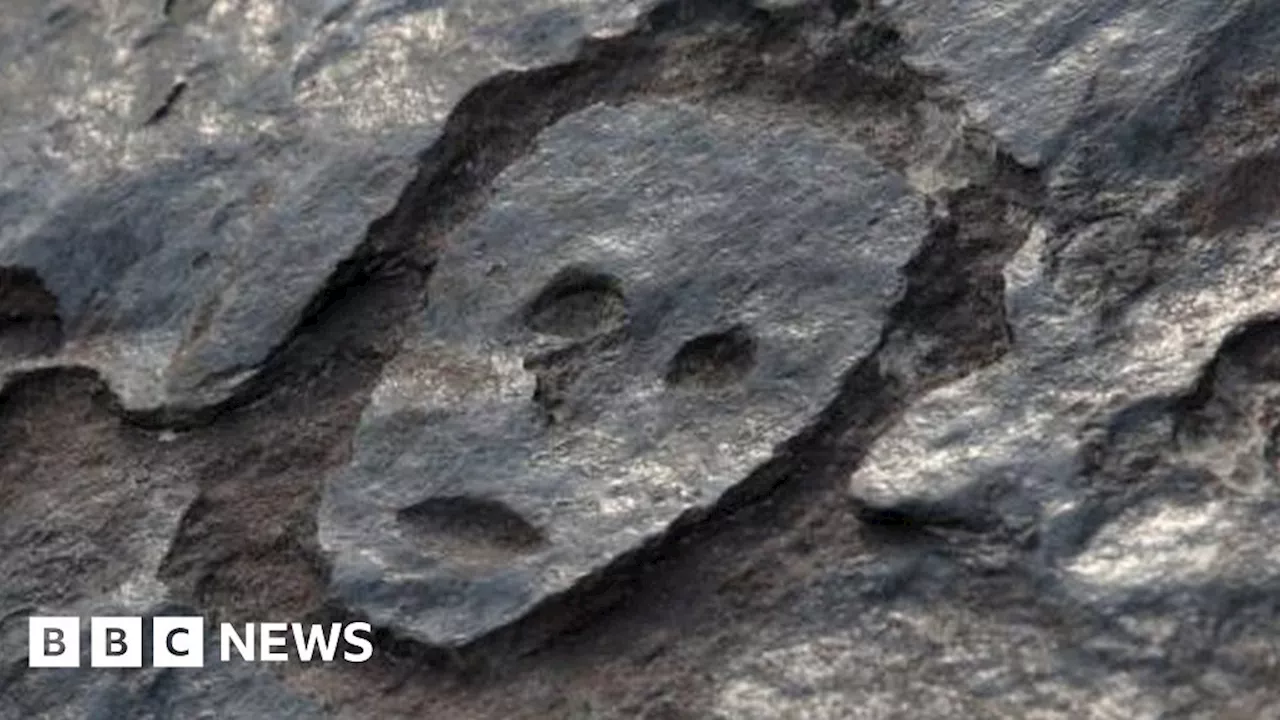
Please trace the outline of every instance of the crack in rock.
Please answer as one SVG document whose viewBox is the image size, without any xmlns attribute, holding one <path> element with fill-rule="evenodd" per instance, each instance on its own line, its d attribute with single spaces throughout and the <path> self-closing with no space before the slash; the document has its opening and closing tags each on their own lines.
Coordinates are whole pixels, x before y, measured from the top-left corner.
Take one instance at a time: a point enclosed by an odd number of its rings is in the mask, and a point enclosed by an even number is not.
<svg viewBox="0 0 1280 720">
<path fill-rule="evenodd" d="M 48 355 L 57 351 L 63 341 L 62 321 L 59 315 L 57 299 L 45 287 L 38 274 L 26 267 L 0 267 L 0 356 L 24 358 L 32 356 Z"/>
</svg>

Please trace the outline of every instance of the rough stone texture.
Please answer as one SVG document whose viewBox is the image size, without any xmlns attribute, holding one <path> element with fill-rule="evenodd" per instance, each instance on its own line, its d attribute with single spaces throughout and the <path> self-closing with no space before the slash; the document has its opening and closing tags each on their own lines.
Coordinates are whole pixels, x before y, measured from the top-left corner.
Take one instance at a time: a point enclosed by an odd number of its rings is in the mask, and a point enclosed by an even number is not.
<svg viewBox="0 0 1280 720">
<path fill-rule="evenodd" d="M 1142 647 L 1157 674 L 1184 662 L 1186 691 L 1165 695 L 1167 679 L 1138 696 L 1107 701 L 1127 715 L 1217 717 L 1228 707 L 1246 717 L 1278 712 L 1260 673 L 1278 657 L 1274 618 L 1276 494 L 1274 324 L 1280 263 L 1275 195 L 1275 75 L 1280 19 L 1265 3 L 1058 5 L 1019 3 L 995 12 L 983 3 L 945 3 L 946 12 L 898 2 L 905 28 L 917 29 L 922 55 L 936 59 L 973 92 L 975 110 L 1025 158 L 1042 164 L 1053 181 L 1051 211 L 1006 269 L 1006 307 L 1015 344 L 1004 360 L 924 396 L 874 447 L 851 481 L 851 493 L 867 502 L 975 527 L 996 528 L 1026 547 L 1025 570 L 1054 592 L 1067 594 L 1118 626 L 1132 654 Z M 1005 40 L 996 53 L 973 43 L 997 28 Z"/>
<path fill-rule="evenodd" d="M 128 409 L 183 411 L 222 401 L 242 385 L 285 338 L 337 265 L 361 243 L 372 221 L 389 212 L 416 168 L 415 156 L 433 144 L 453 107 L 472 88 L 496 74 L 566 61 L 584 37 L 623 30 L 642 8 L 638 3 L 418 2 L 251 0 L 128 0 L 104 3 L 9 2 L 0 25 L 0 106 L 0 265 L 34 271 L 57 300 L 66 344 L 53 356 L 6 358 L 0 368 L 80 364 L 101 370 Z"/>
<path fill-rule="evenodd" d="M 10 0 L 0 20 L 0 570 L 0 717 L 899 718 L 1280 718 L 1279 431 L 1280 14 L 1269 1 L 844 0 L 495 1 Z M 175 609 L 243 621 L 372 618 L 380 629 L 375 661 L 361 667 L 211 666 L 197 672 L 44 672 L 24 667 L 28 614 L 158 613 Z"/>
<path fill-rule="evenodd" d="M 485 213 L 459 231 L 437 266 L 421 328 L 385 373 L 359 430 L 352 467 L 330 483 L 321 512 L 320 542 L 333 557 L 335 591 L 342 600 L 384 624 L 433 644 L 461 644 L 502 626 L 657 534 L 683 513 L 709 505 L 758 466 L 834 397 L 843 373 L 876 346 L 889 308 L 902 290 L 901 270 L 929 230 L 923 202 L 900 180 L 840 138 L 789 123 L 743 121 L 682 105 L 629 104 L 619 108 L 597 106 L 558 123 L 540 136 L 538 150 L 499 179 Z"/>
<path fill-rule="evenodd" d="M 910 42 L 907 63 L 945 75 L 965 100 L 967 109 L 994 133 L 1019 160 L 1033 166 L 1062 167 L 1094 150 L 1087 141 L 1102 130 L 1120 130 L 1115 151 L 1128 151 L 1130 160 L 1158 154 L 1150 143 L 1175 130 L 1201 96 L 1232 92 L 1233 88 L 1187 85 L 1194 78 L 1202 81 L 1240 67 L 1265 68 L 1266 36 L 1277 20 L 1266 4 L 1251 0 L 1173 3 L 1072 0 L 1050 4 L 1041 0 L 1015 0 L 995 4 L 972 0 L 885 0 L 881 4 Z M 1128 171 L 1114 154 L 1093 170 L 1122 174 Z"/>
<path fill-rule="evenodd" d="M 853 481 L 854 493 L 878 505 L 939 504 L 949 513 L 984 515 L 1035 534 L 1048 557 L 1072 549 L 1085 553 L 1069 565 L 1089 584 L 1148 585 L 1122 568 L 1128 557 L 1152 569 L 1169 562 L 1150 582 L 1232 569 L 1211 559 L 1220 551 L 1200 543 L 1241 544 L 1234 522 L 1216 519 L 1223 513 L 1262 511 L 1275 491 L 1275 462 L 1270 456 L 1269 337 L 1265 318 L 1277 308 L 1276 280 L 1280 273 L 1274 201 L 1260 198 L 1274 180 L 1275 136 L 1258 134 L 1274 96 L 1273 73 L 1280 20 L 1255 3 L 1205 5 L 1186 3 L 1159 9 L 1119 6 L 1097 17 L 1080 9 L 1067 14 L 1080 23 L 1083 48 L 1094 38 L 1107 39 L 1157 72 L 1139 98 L 1109 93 L 1111 118 L 1092 117 L 1084 139 L 1104 138 L 1088 162 L 1115 169 L 1112 176 L 1093 177 L 1092 200 L 1106 208 L 1099 218 L 1066 213 L 1081 194 L 1079 180 L 1054 188 L 1063 201 L 1006 268 L 1008 320 L 1017 342 L 1004 360 L 926 396 L 876 445 Z M 1117 482 L 1147 486 L 1169 498 L 1111 524 L 1084 548 L 1072 548 L 1099 531 L 1104 497 L 1136 490 L 1109 487 Z M 1020 114 L 995 121 L 1032 142 L 1061 143 L 1057 110 L 1027 101 Z M 1181 507 L 1179 473 L 1237 491 L 1203 498 L 1194 509 Z M 1068 77 L 1074 45 L 1063 41 L 1036 72 Z M 1083 147 L 1074 147 L 1046 166 L 1061 178 L 1081 171 Z M 977 4 L 951 3 L 991 23 L 1006 23 L 1005 16 L 980 12 Z M 1196 50 L 1182 63 L 1165 62 L 1166 54 L 1187 48 Z M 1227 57 L 1220 42 L 1226 37 L 1241 48 Z M 1026 22 L 1028 39 L 1042 36 L 1037 22 Z M 1171 118 L 1163 127 L 1150 126 L 1156 111 Z M 1265 562 L 1254 569 L 1257 581 L 1271 572 Z M 1225 87 L 1245 89 L 1247 98 L 1232 97 Z M 1176 158 L 1186 166 L 1180 174 L 1169 174 Z M 965 51 L 955 49 L 956 63 L 967 63 Z M 1052 26 L 1053 12 L 1038 22 Z"/>
<path fill-rule="evenodd" d="M 862 554 L 825 567 L 825 573 L 789 596 L 792 620 L 771 624 L 733 653 L 734 658 L 712 669 L 716 689 L 705 716 L 720 718 L 940 718 L 961 716 L 999 718 L 1273 718 L 1280 712 L 1280 702 L 1269 682 L 1268 657 L 1274 657 L 1276 624 L 1269 614 L 1237 609 L 1212 621 L 1179 604 L 1132 609 L 1130 618 L 1081 612 L 1047 594 L 1045 588 L 968 566 L 935 544 L 931 552 L 880 550 L 874 559 Z"/>
</svg>

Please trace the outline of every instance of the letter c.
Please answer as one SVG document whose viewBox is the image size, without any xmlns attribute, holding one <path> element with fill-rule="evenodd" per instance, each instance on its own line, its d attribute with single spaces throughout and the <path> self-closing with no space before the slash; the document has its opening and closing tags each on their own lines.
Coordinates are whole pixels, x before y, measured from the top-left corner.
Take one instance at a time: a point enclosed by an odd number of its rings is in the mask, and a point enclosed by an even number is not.
<svg viewBox="0 0 1280 720">
<path fill-rule="evenodd" d="M 175 628 L 169 632 L 166 638 L 166 647 L 170 654 L 176 656 L 186 656 L 190 654 L 190 649 L 180 651 L 175 648 L 174 643 L 174 637 L 179 634 L 190 635 L 189 629 L 185 628 Z"/>
</svg>

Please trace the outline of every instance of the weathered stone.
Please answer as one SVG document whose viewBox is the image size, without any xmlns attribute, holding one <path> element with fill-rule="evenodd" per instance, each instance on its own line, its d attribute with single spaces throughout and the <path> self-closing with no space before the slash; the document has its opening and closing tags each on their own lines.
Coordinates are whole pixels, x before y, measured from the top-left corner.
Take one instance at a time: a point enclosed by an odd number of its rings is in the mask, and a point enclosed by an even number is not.
<svg viewBox="0 0 1280 720">
<path fill-rule="evenodd" d="M 1086 718 L 1102 720 L 1120 715 L 1146 720 L 1159 718 L 1276 717 L 1280 703 L 1266 678 L 1253 670 L 1277 652 L 1276 625 L 1268 612 L 1241 611 L 1237 616 L 1211 618 L 1190 607 L 1153 607 L 1146 617 L 1125 618 L 1074 611 L 1050 590 L 1012 575 L 976 572 L 938 546 L 933 554 L 901 549 L 858 553 L 843 562 L 825 565 L 823 574 L 788 594 L 787 616 L 751 634 L 729 657 L 708 667 L 717 691 L 705 717 L 748 720 L 784 717 L 829 720 L 848 718 Z"/>
<path fill-rule="evenodd" d="M 0 470 L 6 479 L 0 490 L 0 546 L 11 550 L 0 554 L 0 571 L 6 579 L 0 586 L 0 607 L 12 610 L 33 606 L 53 613 L 72 605 L 91 606 L 94 602 L 144 605 L 162 600 L 166 591 L 155 575 L 170 545 L 179 520 L 195 493 L 194 483 L 177 468 L 111 463 L 109 459 L 121 452 L 114 444 L 122 439 L 115 423 L 95 408 L 87 396 L 101 387 L 90 378 L 69 376 L 59 379 L 52 371 L 7 387 L 0 397 L 7 421 L 0 433 Z M 34 430 L 37 423 L 53 418 L 74 418 L 80 446 L 67 447 Z M 37 406 L 42 401 L 56 408 L 30 413 L 20 422 L 14 408 Z"/>
<path fill-rule="evenodd" d="M 0 360 L 0 372 L 79 363 L 102 371 L 126 407 L 138 410 L 196 408 L 222 400 L 243 384 L 293 327 L 336 266 L 363 240 L 371 222 L 389 211 L 416 169 L 416 156 L 434 142 L 452 108 L 472 87 L 498 73 L 566 61 L 585 37 L 619 32 L 644 9 L 640 3 L 417 2 L 246 0 L 168 3 L 134 0 L 99 7 L 25 2 L 7 5 L 0 33 L 0 197 L 0 265 L 34 272 L 57 299 L 66 345 L 42 358 L 23 353 Z"/>
<path fill-rule="evenodd" d="M 708 505 L 766 460 L 834 397 L 844 372 L 873 349 L 902 284 L 900 271 L 929 230 L 923 201 L 898 178 L 834 135 L 795 124 L 745 121 L 678 104 L 636 103 L 617 108 L 599 105 L 563 121 L 540 136 L 538 151 L 502 176 L 485 213 L 458 233 L 434 272 L 421 329 L 387 371 L 362 422 L 351 468 L 330 481 L 321 513 L 320 540 L 333 557 L 335 594 L 377 620 L 430 643 L 460 644 L 501 626 L 658 534 L 681 515 Z"/>
<path fill-rule="evenodd" d="M 977 121 L 988 127 L 1020 161 L 1033 166 L 1060 166 L 1099 149 L 1088 142 L 1123 124 L 1122 132 L 1107 139 L 1117 144 L 1106 151 L 1126 151 L 1135 156 L 1158 157 L 1161 147 L 1152 145 L 1176 131 L 1187 107 L 1178 107 L 1204 96 L 1229 93 L 1232 88 L 1212 85 L 1186 89 L 1188 79 L 1207 68 L 1196 68 L 1197 60 L 1214 72 L 1241 60 L 1260 68 L 1258 51 L 1265 52 L 1265 34 L 1277 21 L 1264 4 L 1245 0 L 1166 3 L 1017 0 L 995 4 L 978 0 L 885 0 L 880 3 L 912 47 L 905 60 L 919 68 L 943 75 Z M 1123 172 L 1122 167 L 1093 167 L 1094 171 Z M 1181 96 L 1168 92 L 1179 86 L 1188 91 Z"/>
<path fill-rule="evenodd" d="M 1028 519 L 1080 498 L 1078 478 L 1087 460 L 1079 453 L 1089 427 L 1107 427 L 1145 403 L 1188 395 L 1229 334 L 1277 307 L 1276 279 L 1280 274 L 1276 221 L 1251 210 L 1243 189 L 1224 190 L 1224 181 L 1248 167 L 1252 182 L 1270 182 L 1274 137 L 1238 142 L 1232 155 L 1217 152 L 1222 136 L 1249 138 L 1251 119 L 1224 92 L 1195 109 L 1203 121 L 1217 121 L 1196 139 L 1142 149 L 1132 167 L 1123 167 L 1125 154 L 1098 152 L 1091 162 L 1115 165 L 1114 172 L 1095 179 L 1094 202 L 1106 202 L 1107 215 L 1094 219 L 1062 214 L 1045 221 L 1006 270 L 1008 320 L 1017 343 L 1004 361 L 930 394 L 878 443 L 854 481 L 855 493 L 880 504 L 916 501 L 968 503 L 1000 496 L 1007 512 Z M 1153 92 L 1165 98 L 1214 74 L 1247 87 L 1264 71 L 1264 53 L 1248 48 L 1228 62 L 1211 45 L 1197 58 L 1202 64 L 1162 69 L 1163 85 Z M 1178 29 L 1191 20 L 1165 18 L 1171 7 L 1153 15 L 1135 10 L 1129 17 L 1171 23 L 1131 37 L 1132 42 L 1202 44 L 1206 38 Z M 1118 118 L 1126 106 L 1134 112 L 1106 132 L 1115 137 L 1138 132 L 1146 99 L 1105 95 Z M 1248 6 L 1229 11 L 1224 5 L 1216 22 L 1205 25 L 1211 39 L 1228 27 L 1245 28 L 1253 17 Z M 1038 72 L 1070 76 L 1067 43 Z M 1176 150 L 1190 167 L 1184 174 L 1166 179 L 1162 172 Z M 1254 41 L 1280 36 L 1280 22 L 1252 27 Z M 1137 184 L 1128 197 L 1116 194 L 1115 177 L 1132 178 Z M 1164 65 L 1160 48 L 1133 57 L 1154 67 Z M 1124 34 L 1104 27 L 1086 34 L 1117 39 Z M 1014 35 L 1010 47 L 1020 47 L 1033 32 Z M 1169 112 L 1186 116 L 1193 110 L 1174 103 Z M 1175 12 L 1192 13 L 1190 5 Z M 985 24 L 972 29 L 980 36 Z"/>
<path fill-rule="evenodd" d="M 1017 341 L 1014 351 L 1000 363 L 930 394 L 878 442 L 854 481 L 855 493 L 882 505 L 927 498 L 938 502 L 967 490 L 1024 488 L 1007 499 L 1015 503 L 1037 495 L 1046 509 L 1057 499 L 1066 502 L 1080 490 L 1070 480 L 1081 471 L 1080 445 L 1089 422 L 1107 425 L 1110 417 L 1145 400 L 1173 397 L 1189 391 L 1226 336 L 1243 322 L 1276 306 L 1280 253 L 1274 230 L 1243 234 L 1233 238 L 1235 260 L 1223 258 L 1209 265 L 1183 265 L 1126 307 L 1122 318 L 1099 328 L 1096 309 L 1062 287 L 1069 278 L 1054 277 L 1043 260 L 1046 234 L 1041 228 L 1008 268 L 1010 323 Z M 1220 243 L 1216 238 L 1191 237 L 1182 239 L 1187 256 L 1208 257 Z M 1090 230 L 1097 233 L 1125 232 L 1110 224 Z M 1011 506 L 1010 513 L 1029 509 Z"/>
<path fill-rule="evenodd" d="M 917 31 L 923 53 L 943 57 L 961 90 L 1023 157 L 1041 162 L 1054 182 L 1049 212 L 1006 271 L 1006 310 L 1015 346 L 1002 361 L 924 396 L 877 442 L 851 482 L 851 494 L 872 505 L 992 530 L 1017 540 L 1029 552 L 1018 564 L 1059 601 L 1079 603 L 1123 631 L 1120 637 L 1098 628 L 1091 640 L 1110 643 L 1166 674 L 1147 683 L 1161 690 L 1110 701 L 1137 716 L 1215 717 L 1228 707 L 1245 715 L 1276 711 L 1256 669 L 1278 657 L 1273 596 L 1280 583 L 1275 563 L 1277 475 L 1274 313 L 1280 305 L 1280 228 L 1274 194 L 1277 173 L 1274 119 L 1280 100 L 1274 78 L 1280 22 L 1260 3 L 1113 4 L 1098 8 L 1026 3 L 999 10 L 981 3 L 949 3 L 937 18 L 910 2 L 895 4 Z M 1173 669 L 1196 666 L 1196 689 L 1171 694 Z M 997 29 L 1002 40 L 997 52 L 980 40 Z"/>
</svg>

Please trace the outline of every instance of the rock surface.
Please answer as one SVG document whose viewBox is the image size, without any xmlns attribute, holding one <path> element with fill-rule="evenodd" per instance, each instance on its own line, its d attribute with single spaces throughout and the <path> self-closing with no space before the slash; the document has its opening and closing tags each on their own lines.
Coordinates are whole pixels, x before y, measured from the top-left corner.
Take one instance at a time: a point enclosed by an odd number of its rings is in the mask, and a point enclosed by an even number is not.
<svg viewBox="0 0 1280 720">
<path fill-rule="evenodd" d="M 0 717 L 1002 718 L 1280 718 L 1280 501 L 1280 12 L 1263 0 L 1165 2 L 1058 0 L 672 0 L 664 1 L 178 0 L 46 3 L 11 0 L 0 17 L 0 543 Z M 363 666 L 221 665 L 194 671 L 40 671 L 25 667 L 25 617 L 34 614 L 154 614 L 177 610 L 242 621 L 370 618 L 380 630 L 375 661 Z"/>
<path fill-rule="evenodd" d="M 6 68 L 0 102 L 0 265 L 33 271 L 56 300 L 64 334 L 57 352 L 3 360 L 9 372 L 44 366 L 81 364 L 103 372 L 126 408 L 137 411 L 192 411 L 222 401 L 243 385 L 292 330 L 335 268 L 359 246 L 373 221 L 389 212 L 416 170 L 416 156 L 436 141 L 450 112 L 468 91 L 494 75 L 568 60 L 584 37 L 624 30 L 642 7 L 637 3 L 417 2 L 249 0 L 133 0 L 109 4 L 21 2 L 7 6 L 0 32 L 0 61 Z"/>
</svg>

